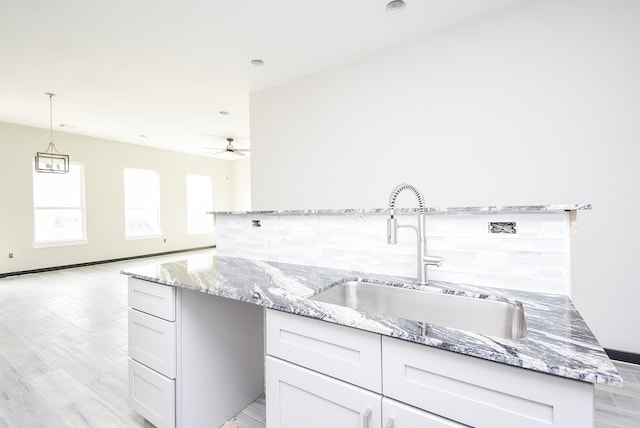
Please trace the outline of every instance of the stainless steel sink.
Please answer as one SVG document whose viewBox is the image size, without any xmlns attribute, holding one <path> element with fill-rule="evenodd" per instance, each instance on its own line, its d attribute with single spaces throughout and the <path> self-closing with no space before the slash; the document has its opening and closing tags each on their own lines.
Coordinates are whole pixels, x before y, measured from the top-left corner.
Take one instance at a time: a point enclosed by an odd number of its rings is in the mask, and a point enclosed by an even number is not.
<svg viewBox="0 0 640 428">
<path fill-rule="evenodd" d="M 311 298 L 313 300 L 342 306 L 369 312 L 399 317 L 415 321 L 438 325 L 493 336 L 514 339 L 526 337 L 527 333 L 523 307 L 520 303 L 463 296 L 403 288 L 360 281 L 347 281 L 339 283 Z"/>
</svg>

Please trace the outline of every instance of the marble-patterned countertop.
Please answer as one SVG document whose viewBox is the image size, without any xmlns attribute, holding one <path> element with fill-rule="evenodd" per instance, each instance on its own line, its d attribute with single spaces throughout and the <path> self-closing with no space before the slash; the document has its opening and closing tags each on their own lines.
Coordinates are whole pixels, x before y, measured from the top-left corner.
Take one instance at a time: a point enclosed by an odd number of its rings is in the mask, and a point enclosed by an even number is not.
<svg viewBox="0 0 640 428">
<path fill-rule="evenodd" d="M 566 211 L 589 210 L 592 208 L 590 204 L 553 204 L 549 205 L 513 205 L 491 206 L 453 207 L 426 207 L 424 211 L 428 214 L 492 213 L 527 212 L 557 212 Z M 388 208 L 368 208 L 366 209 L 317 209 L 295 210 L 272 210 L 250 211 L 217 211 L 207 212 L 207 214 L 222 215 L 338 215 L 342 214 L 347 215 L 370 214 L 388 214 Z M 395 213 L 415 213 L 419 212 L 419 208 L 394 208 Z"/>
<path fill-rule="evenodd" d="M 412 285 L 413 279 L 328 268 L 297 265 L 219 256 L 191 256 L 182 261 L 142 266 L 121 272 L 131 277 L 219 296 L 326 321 L 505 364 L 586 382 L 616 385 L 623 382 L 616 369 L 569 298 L 565 296 L 521 291 L 497 289 L 432 281 L 426 287 Z M 432 292 L 457 294 L 486 299 L 503 299 L 520 301 L 524 308 L 528 335 L 521 339 L 498 338 L 429 324 L 426 335 L 422 335 L 418 322 L 395 317 L 365 312 L 315 301 L 309 298 L 346 279 L 362 279 L 394 286 L 422 288 Z"/>
</svg>

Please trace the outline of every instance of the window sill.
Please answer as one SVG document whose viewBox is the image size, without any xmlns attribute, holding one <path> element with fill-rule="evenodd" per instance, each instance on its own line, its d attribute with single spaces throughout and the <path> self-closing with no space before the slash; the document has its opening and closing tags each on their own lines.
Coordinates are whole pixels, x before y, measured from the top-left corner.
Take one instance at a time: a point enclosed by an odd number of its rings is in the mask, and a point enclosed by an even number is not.
<svg viewBox="0 0 640 428">
<path fill-rule="evenodd" d="M 60 247 L 69 246 L 84 245 L 88 243 L 88 240 L 83 240 L 61 241 L 35 242 L 32 244 L 33 248 L 43 248 Z"/>
<path fill-rule="evenodd" d="M 125 234 L 124 238 L 126 241 L 135 240 L 153 239 L 162 238 L 162 234 L 155 234 L 153 235 L 148 235 L 130 236 L 126 236 Z"/>
</svg>

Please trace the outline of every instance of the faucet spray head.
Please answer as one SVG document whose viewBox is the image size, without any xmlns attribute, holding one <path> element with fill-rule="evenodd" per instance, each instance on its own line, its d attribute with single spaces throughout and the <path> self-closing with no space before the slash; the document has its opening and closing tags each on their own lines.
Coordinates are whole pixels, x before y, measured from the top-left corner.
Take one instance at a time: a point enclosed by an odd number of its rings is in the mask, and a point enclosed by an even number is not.
<svg viewBox="0 0 640 428">
<path fill-rule="evenodd" d="M 388 244 L 397 244 L 398 241 L 397 236 L 397 231 L 398 227 L 397 220 L 392 213 L 389 219 L 387 219 L 387 240 Z"/>
</svg>

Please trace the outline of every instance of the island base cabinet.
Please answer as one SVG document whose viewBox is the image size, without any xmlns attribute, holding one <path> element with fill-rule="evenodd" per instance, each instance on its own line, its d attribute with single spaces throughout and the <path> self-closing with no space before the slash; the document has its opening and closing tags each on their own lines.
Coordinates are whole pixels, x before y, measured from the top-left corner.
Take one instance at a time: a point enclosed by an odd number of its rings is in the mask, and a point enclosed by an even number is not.
<svg viewBox="0 0 640 428">
<path fill-rule="evenodd" d="M 407 405 L 385 397 L 382 400 L 382 428 L 464 428 L 468 426 L 438 416 Z"/>
<path fill-rule="evenodd" d="M 375 428 L 381 428 L 381 399 L 380 395 L 267 355 L 266 360 L 266 414 L 267 428 Z"/>
<path fill-rule="evenodd" d="M 176 387 L 176 419 L 178 428 L 215 428 L 220 426 L 264 393 L 264 353 L 263 308 L 249 303 L 231 300 L 190 290 L 179 289 L 178 326 L 179 359 Z"/>
</svg>

